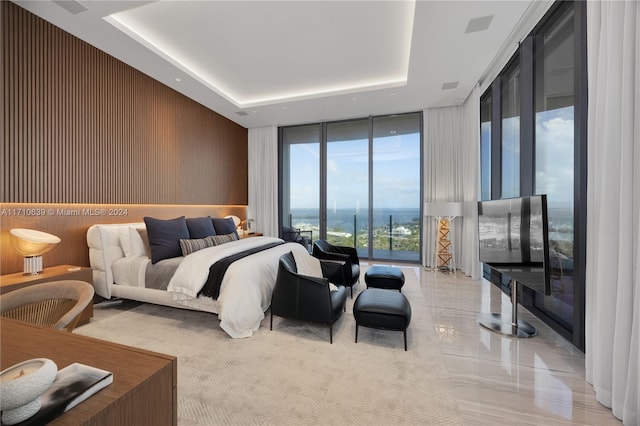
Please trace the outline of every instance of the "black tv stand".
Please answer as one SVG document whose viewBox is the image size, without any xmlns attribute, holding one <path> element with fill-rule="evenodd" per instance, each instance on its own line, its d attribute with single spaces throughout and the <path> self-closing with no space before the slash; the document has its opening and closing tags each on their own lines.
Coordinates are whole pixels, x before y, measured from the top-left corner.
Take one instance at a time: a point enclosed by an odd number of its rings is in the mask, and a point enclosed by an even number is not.
<svg viewBox="0 0 640 426">
<path fill-rule="evenodd" d="M 522 338 L 529 338 L 534 337 L 537 333 L 536 328 L 528 322 L 518 319 L 517 310 L 517 293 L 518 283 L 515 279 L 511 279 L 511 294 L 512 310 L 511 321 L 509 321 L 500 314 L 496 313 L 480 314 L 477 318 L 479 325 L 494 332 L 511 337 Z"/>
</svg>

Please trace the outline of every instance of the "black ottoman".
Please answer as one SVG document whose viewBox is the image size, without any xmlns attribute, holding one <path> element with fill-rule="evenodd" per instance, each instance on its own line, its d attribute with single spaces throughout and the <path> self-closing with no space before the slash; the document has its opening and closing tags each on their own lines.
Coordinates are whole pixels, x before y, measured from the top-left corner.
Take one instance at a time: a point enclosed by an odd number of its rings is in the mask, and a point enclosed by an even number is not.
<svg viewBox="0 0 640 426">
<path fill-rule="evenodd" d="M 370 287 L 376 288 L 397 290 L 401 292 L 405 279 L 403 272 L 398 268 L 377 265 L 369 268 L 365 273 L 365 281 L 368 289 Z"/>
<path fill-rule="evenodd" d="M 390 292 L 382 289 L 372 289 L 364 289 L 358 296 L 354 304 L 353 311 L 356 322 L 356 328 L 355 341 L 357 344 L 358 338 L 358 327 L 363 326 L 373 328 L 399 331 L 403 331 L 405 352 L 407 349 L 407 341 L 406 330 L 409 325 L 411 318 L 411 307 L 406 297 L 401 293 Z"/>
</svg>

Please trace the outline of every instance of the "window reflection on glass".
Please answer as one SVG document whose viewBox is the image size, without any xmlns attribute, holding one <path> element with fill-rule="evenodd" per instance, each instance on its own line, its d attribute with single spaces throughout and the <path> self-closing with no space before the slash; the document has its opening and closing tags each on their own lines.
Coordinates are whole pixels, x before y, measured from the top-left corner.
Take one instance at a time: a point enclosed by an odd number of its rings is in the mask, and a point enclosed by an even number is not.
<svg viewBox="0 0 640 426">
<path fill-rule="evenodd" d="M 520 69 L 516 60 L 514 65 L 506 72 L 503 78 L 502 90 L 502 177 L 501 198 L 510 198 L 520 196 L 520 92 L 519 88 L 520 80 Z"/>
<path fill-rule="evenodd" d="M 536 135 L 535 144 L 536 148 L 535 191 L 539 194 L 547 194 L 548 206 L 551 283 L 552 295 L 544 298 L 543 308 L 558 320 L 570 326 L 573 324 L 573 285 L 574 219 L 574 52 L 573 8 L 569 8 L 555 20 L 544 28 L 536 37 Z"/>
<path fill-rule="evenodd" d="M 491 93 L 489 92 L 482 97 L 480 101 L 480 117 L 481 145 L 480 149 L 481 159 L 481 200 L 491 200 L 491 121 L 492 99 Z"/>
</svg>

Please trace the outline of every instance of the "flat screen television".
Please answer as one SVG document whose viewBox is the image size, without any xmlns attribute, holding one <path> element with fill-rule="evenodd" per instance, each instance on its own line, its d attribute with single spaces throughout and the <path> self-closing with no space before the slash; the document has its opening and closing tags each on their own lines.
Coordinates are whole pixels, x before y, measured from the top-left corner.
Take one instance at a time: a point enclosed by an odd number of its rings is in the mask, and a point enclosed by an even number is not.
<svg viewBox="0 0 640 426">
<path fill-rule="evenodd" d="M 546 295 L 551 295 L 550 280 L 548 231 L 547 202 L 546 195 L 538 195 L 516 198 L 485 201 L 478 202 L 479 250 L 479 260 L 499 272 L 515 280 L 524 286 Z"/>
</svg>

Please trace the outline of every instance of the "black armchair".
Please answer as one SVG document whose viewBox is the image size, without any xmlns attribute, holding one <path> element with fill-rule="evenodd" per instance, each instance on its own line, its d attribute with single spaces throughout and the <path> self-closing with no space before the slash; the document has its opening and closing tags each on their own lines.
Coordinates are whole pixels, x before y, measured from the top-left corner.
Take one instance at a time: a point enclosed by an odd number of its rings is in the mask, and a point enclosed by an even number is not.
<svg viewBox="0 0 640 426">
<path fill-rule="evenodd" d="M 330 333 L 330 343 L 332 343 L 332 334 L 333 324 L 340 316 L 345 309 L 346 295 L 346 290 L 344 286 L 338 286 L 337 291 L 330 291 L 329 279 L 302 275 L 297 273 L 297 268 L 293 254 L 290 252 L 280 257 L 277 277 L 271 300 L 270 330 L 273 330 L 273 316 L 277 315 L 285 318 L 328 325 Z M 328 274 L 336 268 L 336 264 L 326 264 L 321 263 L 323 275 Z"/>
<path fill-rule="evenodd" d="M 330 260 L 344 262 L 343 272 L 341 276 L 332 277 L 332 282 L 349 287 L 351 292 L 351 298 L 353 298 L 353 286 L 359 282 L 360 272 L 359 258 L 356 249 L 351 247 L 333 245 L 324 240 L 316 240 L 313 245 L 312 255 L 321 260 Z"/>
<path fill-rule="evenodd" d="M 313 238 L 313 231 L 310 230 L 306 231 L 301 230 L 297 228 L 282 226 L 282 239 L 288 242 L 296 242 L 304 246 L 308 250 L 306 251 L 311 251 L 311 245 Z M 303 234 L 309 234 L 307 236 Z"/>
</svg>

